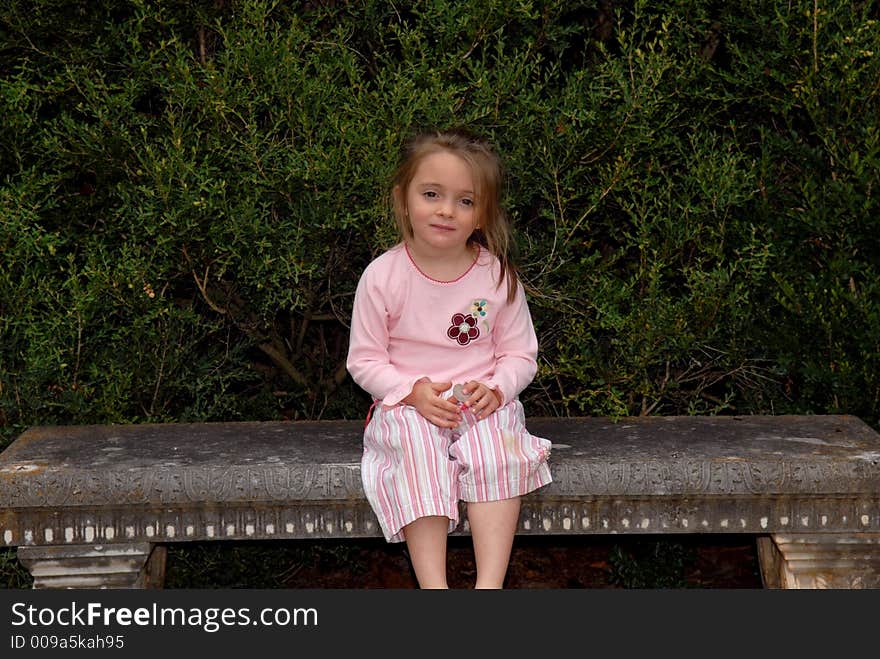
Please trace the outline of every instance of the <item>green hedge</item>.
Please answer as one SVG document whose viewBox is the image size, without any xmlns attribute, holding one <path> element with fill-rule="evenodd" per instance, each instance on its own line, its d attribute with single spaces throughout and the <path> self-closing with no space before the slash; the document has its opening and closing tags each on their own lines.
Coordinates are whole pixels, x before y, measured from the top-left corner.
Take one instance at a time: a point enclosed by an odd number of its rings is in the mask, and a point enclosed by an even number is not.
<svg viewBox="0 0 880 659">
<path fill-rule="evenodd" d="M 355 2 L 7 0 L 0 12 L 0 447 L 31 424 L 362 417 L 369 402 L 344 371 L 349 315 L 357 276 L 370 259 L 396 240 L 384 190 L 402 140 L 418 127 L 466 123 L 495 140 L 511 174 L 507 195 L 541 346 L 539 374 L 523 396 L 529 414 L 852 413 L 876 424 L 880 407 L 880 209 L 878 205 L 880 38 L 877 2 L 815 3 L 674 1 L 634 2 Z"/>
</svg>

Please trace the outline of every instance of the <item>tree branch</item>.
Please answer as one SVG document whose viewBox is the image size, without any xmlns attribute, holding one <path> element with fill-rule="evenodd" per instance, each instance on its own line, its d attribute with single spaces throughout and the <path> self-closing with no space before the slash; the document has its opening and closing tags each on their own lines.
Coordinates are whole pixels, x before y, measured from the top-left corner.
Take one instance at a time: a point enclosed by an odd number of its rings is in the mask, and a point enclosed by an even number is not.
<svg viewBox="0 0 880 659">
<path fill-rule="evenodd" d="M 259 348 L 280 368 L 295 382 L 303 387 L 308 388 L 308 383 L 306 379 L 302 374 L 273 343 L 259 343 Z"/>
</svg>

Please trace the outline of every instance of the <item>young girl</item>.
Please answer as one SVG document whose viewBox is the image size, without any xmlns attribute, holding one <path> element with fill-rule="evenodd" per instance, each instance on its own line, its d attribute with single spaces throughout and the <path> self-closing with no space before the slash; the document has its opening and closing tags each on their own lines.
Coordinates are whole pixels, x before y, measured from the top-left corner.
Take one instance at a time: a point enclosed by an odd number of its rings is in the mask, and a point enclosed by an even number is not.
<svg viewBox="0 0 880 659">
<path fill-rule="evenodd" d="M 393 208 L 403 241 L 371 262 L 362 275 L 355 295 L 347 367 L 354 380 L 375 399 L 365 432 L 362 477 L 366 494 L 388 542 L 405 541 L 420 588 L 446 588 L 446 539 L 459 523 L 459 500 L 465 500 L 477 567 L 476 588 L 502 588 L 520 512 L 520 496 L 552 482 L 547 461 L 551 443 L 528 433 L 518 396 L 536 374 L 537 342 L 522 285 L 510 257 L 510 227 L 500 203 L 502 177 L 500 161 L 486 141 L 461 129 L 421 134 L 408 143 L 392 183 Z"/>
</svg>

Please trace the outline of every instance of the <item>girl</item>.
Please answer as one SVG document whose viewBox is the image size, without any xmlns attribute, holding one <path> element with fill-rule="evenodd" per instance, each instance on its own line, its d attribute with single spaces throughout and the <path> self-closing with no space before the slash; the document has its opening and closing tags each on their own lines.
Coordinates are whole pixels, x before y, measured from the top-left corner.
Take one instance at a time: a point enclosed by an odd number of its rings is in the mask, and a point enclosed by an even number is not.
<svg viewBox="0 0 880 659">
<path fill-rule="evenodd" d="M 517 397 L 536 374 L 537 342 L 524 293 L 510 255 L 510 228 L 500 202 L 502 176 L 500 161 L 486 141 L 461 129 L 421 134 L 408 143 L 392 183 L 393 209 L 403 241 L 371 262 L 362 275 L 355 294 L 347 367 L 355 382 L 375 398 L 365 431 L 361 470 L 365 492 L 388 542 L 405 541 L 420 588 L 446 588 L 446 538 L 459 522 L 459 500 L 466 501 L 477 569 L 476 588 L 502 588 L 520 512 L 520 496 L 552 482 L 547 461 L 551 443 L 526 432 L 522 406 Z"/>
</svg>

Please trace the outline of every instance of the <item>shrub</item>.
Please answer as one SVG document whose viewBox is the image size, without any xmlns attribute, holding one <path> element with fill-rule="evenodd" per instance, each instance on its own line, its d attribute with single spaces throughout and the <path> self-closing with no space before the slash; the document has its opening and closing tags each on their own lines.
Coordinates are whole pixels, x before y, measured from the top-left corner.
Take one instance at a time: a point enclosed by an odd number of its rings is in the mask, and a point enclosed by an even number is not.
<svg viewBox="0 0 880 659">
<path fill-rule="evenodd" d="M 880 403 L 880 228 L 878 224 L 880 32 L 876 2 L 814 4 L 610 1 L 596 2 L 290 2 L 223 0 L 211 3 L 9 0 L 0 12 L 0 446 L 34 424 L 361 417 L 369 401 L 344 372 L 349 316 L 357 278 L 368 261 L 396 240 L 384 193 L 399 146 L 418 127 L 467 124 L 495 140 L 511 174 L 507 196 L 541 347 L 538 377 L 522 396 L 530 414 L 853 413 L 876 425 Z"/>
</svg>

